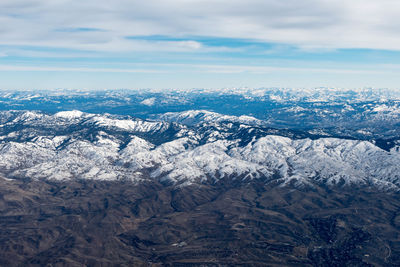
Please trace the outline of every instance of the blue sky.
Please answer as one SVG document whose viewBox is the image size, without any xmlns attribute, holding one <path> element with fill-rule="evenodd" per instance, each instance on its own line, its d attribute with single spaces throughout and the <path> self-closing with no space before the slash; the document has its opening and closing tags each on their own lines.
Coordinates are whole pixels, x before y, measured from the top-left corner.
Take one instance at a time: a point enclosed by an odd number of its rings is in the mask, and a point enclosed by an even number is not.
<svg viewBox="0 0 400 267">
<path fill-rule="evenodd" d="M 400 88 L 400 37 L 397 32 L 400 27 L 400 2 L 392 0 L 373 1 L 369 0 L 306 0 L 302 1 L 260 0 L 238 1 L 179 0 L 147 1 L 117 0 L 113 1 L 97 0 L 78 1 L 74 0 L 1 0 L 0 5 L 0 89 L 109 88 L 162 88 L 277 87 L 317 87 L 322 86 L 345 87 L 379 87 Z"/>
</svg>

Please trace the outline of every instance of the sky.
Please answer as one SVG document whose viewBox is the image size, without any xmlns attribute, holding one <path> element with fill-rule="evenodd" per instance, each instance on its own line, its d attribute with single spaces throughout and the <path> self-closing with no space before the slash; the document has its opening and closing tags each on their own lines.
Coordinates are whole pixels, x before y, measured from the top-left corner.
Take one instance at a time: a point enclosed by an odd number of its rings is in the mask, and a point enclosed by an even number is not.
<svg viewBox="0 0 400 267">
<path fill-rule="evenodd" d="M 233 87 L 316 87 L 322 86 L 348 88 L 372 87 L 385 88 L 400 88 L 400 1 L 396 0 L 225 0 L 148 0 L 144 1 L 128 0 L 0 0 L 0 89 L 46 89 L 69 88 L 84 89 L 149 88 L 210 88 Z"/>
</svg>

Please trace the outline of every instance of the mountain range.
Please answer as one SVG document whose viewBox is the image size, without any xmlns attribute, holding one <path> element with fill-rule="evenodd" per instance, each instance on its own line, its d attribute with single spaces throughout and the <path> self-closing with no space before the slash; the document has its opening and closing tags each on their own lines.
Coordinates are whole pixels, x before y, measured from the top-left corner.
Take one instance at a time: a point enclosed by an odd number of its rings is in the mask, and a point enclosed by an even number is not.
<svg viewBox="0 0 400 267">
<path fill-rule="evenodd" d="M 297 94 L 291 90 L 259 89 L 216 92 L 212 91 L 129 92 L 122 91 L 57 93 L 41 92 L 9 92 L 0 94 L 0 159 L 0 266 L 396 266 L 400 265 L 400 167 L 399 100 L 394 92 L 356 91 L 332 91 L 322 88 L 318 94 L 307 92 Z"/>
<path fill-rule="evenodd" d="M 0 136 L 0 161 L 1 173 L 10 178 L 34 177 L 38 179 L 66 180 L 75 179 L 116 180 L 128 180 L 136 182 L 152 179 L 162 182 L 182 185 L 207 181 L 216 182 L 221 179 L 229 177 L 242 181 L 264 178 L 270 183 L 310 186 L 317 184 L 341 186 L 374 186 L 382 190 L 398 190 L 400 186 L 400 153 L 397 146 L 387 151 L 368 141 L 316 136 L 297 131 L 281 130 L 268 127 L 263 121 L 247 116 L 228 116 L 210 112 L 193 110 L 179 113 L 168 113 L 160 115 L 158 120 L 145 120 L 119 116 L 91 114 L 75 111 L 58 112 L 52 115 L 38 112 L 9 111 L 1 113 Z"/>
</svg>

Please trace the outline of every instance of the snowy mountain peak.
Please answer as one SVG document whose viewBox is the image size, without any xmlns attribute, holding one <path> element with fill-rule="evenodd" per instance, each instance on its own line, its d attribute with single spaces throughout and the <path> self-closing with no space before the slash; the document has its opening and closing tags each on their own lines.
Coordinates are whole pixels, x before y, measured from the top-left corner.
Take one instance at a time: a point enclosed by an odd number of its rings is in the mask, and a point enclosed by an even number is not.
<svg viewBox="0 0 400 267">
<path fill-rule="evenodd" d="M 84 113 L 78 110 L 75 110 L 71 111 L 62 111 L 55 114 L 56 117 L 67 119 L 73 119 L 80 118 L 82 117 Z"/>
<path fill-rule="evenodd" d="M 179 123 L 187 125 L 194 125 L 202 123 L 216 123 L 226 121 L 234 122 L 243 123 L 251 125 L 257 125 L 266 124 L 262 121 L 250 116 L 244 115 L 238 117 L 236 116 L 225 115 L 214 112 L 212 112 L 205 110 L 188 110 L 190 111 L 178 112 L 169 112 L 158 116 L 158 119 L 166 121 Z"/>
</svg>

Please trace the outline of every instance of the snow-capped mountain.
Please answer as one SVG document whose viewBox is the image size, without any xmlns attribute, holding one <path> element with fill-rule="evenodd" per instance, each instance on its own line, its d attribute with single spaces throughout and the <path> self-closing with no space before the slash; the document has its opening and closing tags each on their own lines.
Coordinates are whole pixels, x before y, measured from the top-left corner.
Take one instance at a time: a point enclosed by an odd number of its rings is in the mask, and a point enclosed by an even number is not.
<svg viewBox="0 0 400 267">
<path fill-rule="evenodd" d="M 398 190 L 400 186 L 400 155 L 398 147 L 394 146 L 389 152 L 368 141 L 323 137 L 302 132 L 269 128 L 267 122 L 246 116 L 236 117 L 205 111 L 189 111 L 178 113 L 165 113 L 150 121 L 123 116 L 90 114 L 78 111 L 64 111 L 53 114 L 29 111 L 8 111 L 0 113 L 0 174 L 9 178 L 24 178 L 66 180 L 77 179 L 128 180 L 139 183 L 150 179 L 182 186 L 195 183 L 216 182 L 222 179 L 229 179 L 246 182 L 256 179 L 280 185 L 312 186 L 318 184 L 329 186 L 375 186 L 383 190 Z"/>
<path fill-rule="evenodd" d="M 215 112 L 211 112 L 206 110 L 190 110 L 182 112 L 170 112 L 162 114 L 156 118 L 164 121 L 175 122 L 182 124 L 189 125 L 198 125 L 204 123 L 218 123 L 226 121 L 231 122 L 241 123 L 255 126 L 258 125 L 264 125 L 267 123 L 263 121 L 250 116 L 243 115 L 238 117 L 236 116 L 223 115 Z"/>
</svg>

